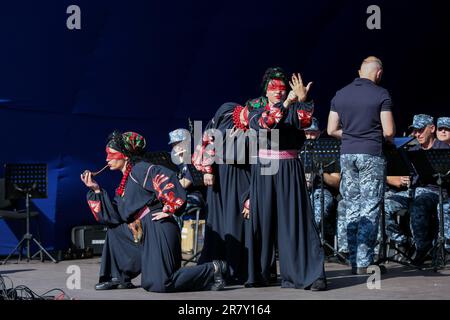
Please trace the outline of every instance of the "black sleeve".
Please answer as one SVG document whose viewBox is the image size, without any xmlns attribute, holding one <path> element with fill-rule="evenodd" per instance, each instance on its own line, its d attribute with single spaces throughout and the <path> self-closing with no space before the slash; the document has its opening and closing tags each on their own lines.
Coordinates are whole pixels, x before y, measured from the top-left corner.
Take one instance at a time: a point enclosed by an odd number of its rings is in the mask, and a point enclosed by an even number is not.
<svg viewBox="0 0 450 320">
<path fill-rule="evenodd" d="M 111 225 L 117 225 L 123 223 L 123 222 L 118 212 L 117 206 L 114 202 L 110 200 L 109 196 L 106 191 L 102 189 L 100 193 L 95 193 L 94 191 L 90 190 L 87 195 L 87 201 L 96 221 L 102 224 Z"/>
</svg>

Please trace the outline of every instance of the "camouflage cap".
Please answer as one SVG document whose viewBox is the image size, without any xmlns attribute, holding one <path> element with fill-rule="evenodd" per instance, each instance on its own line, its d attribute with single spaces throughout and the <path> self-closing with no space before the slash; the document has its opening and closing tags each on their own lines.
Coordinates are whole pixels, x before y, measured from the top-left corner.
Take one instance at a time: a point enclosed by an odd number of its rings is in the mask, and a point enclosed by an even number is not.
<svg viewBox="0 0 450 320">
<path fill-rule="evenodd" d="M 434 119 L 433 117 L 425 114 L 417 114 L 419 115 L 414 115 L 413 122 L 413 124 L 408 127 L 411 129 L 421 129 L 429 125 L 433 125 Z"/>
<path fill-rule="evenodd" d="M 188 130 L 184 129 L 177 129 L 170 132 L 169 135 L 170 140 L 168 144 L 170 145 L 171 144 L 177 143 L 183 141 L 184 141 L 188 138 L 190 134 Z"/>
<path fill-rule="evenodd" d="M 437 119 L 437 127 L 440 128 L 444 127 L 450 129 L 450 117 L 441 117 Z"/>
</svg>

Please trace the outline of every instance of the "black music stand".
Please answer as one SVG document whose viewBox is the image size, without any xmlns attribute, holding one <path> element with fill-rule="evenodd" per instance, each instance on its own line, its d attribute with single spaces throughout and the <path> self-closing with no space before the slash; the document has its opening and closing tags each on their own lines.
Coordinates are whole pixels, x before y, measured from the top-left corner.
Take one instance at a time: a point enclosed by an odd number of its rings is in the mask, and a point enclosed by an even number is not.
<svg viewBox="0 0 450 320">
<path fill-rule="evenodd" d="M 412 151 L 408 153 L 414 166 L 419 174 L 421 184 L 432 184 L 436 183 L 439 188 L 439 204 L 438 208 L 439 220 L 439 230 L 437 238 L 429 253 L 432 253 L 432 265 L 435 272 L 439 269 L 446 267 L 446 257 L 444 227 L 443 200 L 443 186 L 447 181 L 450 174 L 450 150 L 446 149 L 434 149 L 430 150 Z"/>
<path fill-rule="evenodd" d="M 5 265 L 12 255 L 20 248 L 19 255 L 26 243 L 27 261 L 28 262 L 39 253 L 41 254 L 41 261 L 43 261 L 42 251 L 55 263 L 57 262 L 46 250 L 42 245 L 30 232 L 30 198 L 47 198 L 47 164 L 5 164 L 5 199 L 21 199 L 25 198 L 26 210 L 26 233 L 11 253 L 2 261 Z M 35 255 L 31 256 L 30 249 L 30 243 L 32 239 L 40 249 Z"/>
<path fill-rule="evenodd" d="M 393 139 L 395 144 L 386 143 L 383 147 L 383 152 L 387 162 L 386 171 L 386 176 L 410 176 L 414 174 L 414 169 L 406 153 L 407 145 L 415 138 L 407 137 Z M 381 206 L 380 229 L 382 233 L 381 242 L 378 243 L 380 248 L 378 256 L 378 260 L 373 263 L 376 265 L 387 262 L 395 262 L 409 267 L 418 268 L 411 264 L 411 260 L 407 253 L 394 246 L 395 253 L 391 256 L 388 256 L 387 247 L 388 246 L 386 228 L 384 198 L 383 196 Z M 399 254 L 409 261 L 407 262 L 393 258 Z M 407 194 L 411 194 L 412 190 L 411 186 Z M 414 196 L 409 196 L 411 202 L 413 197 Z"/>
<path fill-rule="evenodd" d="M 303 150 L 301 156 L 303 158 L 305 170 L 309 170 L 312 175 L 312 182 L 314 185 L 315 176 L 318 174 L 320 178 L 320 188 L 321 192 L 320 197 L 320 212 L 321 216 L 320 233 L 321 242 L 322 246 L 331 249 L 335 256 L 337 256 L 347 263 L 348 262 L 345 256 L 340 253 L 330 244 L 325 240 L 324 225 L 324 173 L 340 173 L 340 146 L 341 142 L 339 140 L 332 138 L 320 138 L 316 140 L 308 140 L 308 141 Z M 313 186 L 312 195 L 312 199 L 314 200 L 314 188 Z M 312 205 L 314 213 L 314 203 L 313 201 Z"/>
</svg>

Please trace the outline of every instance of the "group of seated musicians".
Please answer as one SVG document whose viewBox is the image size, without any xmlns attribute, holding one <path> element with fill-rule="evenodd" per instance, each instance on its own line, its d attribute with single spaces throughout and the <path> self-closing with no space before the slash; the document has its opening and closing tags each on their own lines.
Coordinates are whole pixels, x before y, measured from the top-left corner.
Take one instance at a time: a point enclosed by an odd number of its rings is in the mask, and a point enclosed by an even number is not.
<svg viewBox="0 0 450 320">
<path fill-rule="evenodd" d="M 386 183 L 384 211 L 385 215 L 385 231 L 389 242 L 405 255 L 398 258 L 404 261 L 413 257 L 412 263 L 420 266 L 429 255 L 429 252 L 438 233 L 438 205 L 439 199 L 438 188 L 436 184 L 421 185 L 417 175 L 413 174 L 409 176 L 386 176 Z M 348 250 L 346 238 L 346 220 L 339 193 L 340 174 L 336 172 L 329 173 L 325 172 L 323 176 L 323 196 L 324 238 L 331 242 L 336 240 L 335 247 L 341 256 L 348 257 Z M 410 127 L 411 131 L 411 137 L 415 138 L 406 147 L 408 151 L 439 149 L 450 149 L 450 117 L 440 117 L 435 126 L 433 117 L 424 114 L 414 115 L 413 123 Z M 306 176 L 315 216 L 316 223 L 320 226 L 322 217 L 321 206 L 321 199 L 320 176 L 315 173 L 315 180 L 311 181 L 312 173 L 307 171 Z M 445 248 L 450 251 L 450 218 L 448 192 L 444 192 L 444 224 Z M 313 119 L 313 123 L 310 128 L 304 130 L 307 140 L 315 140 L 320 138 L 322 132 L 316 119 Z M 383 230 L 381 229 L 377 238 L 380 243 Z M 411 198 L 411 188 L 414 192 Z"/>
</svg>

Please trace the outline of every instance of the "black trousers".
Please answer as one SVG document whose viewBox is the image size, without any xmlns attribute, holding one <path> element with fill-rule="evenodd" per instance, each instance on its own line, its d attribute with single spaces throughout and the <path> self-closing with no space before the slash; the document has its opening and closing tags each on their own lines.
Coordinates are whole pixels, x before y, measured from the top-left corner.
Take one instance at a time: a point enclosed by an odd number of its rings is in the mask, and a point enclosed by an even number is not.
<svg viewBox="0 0 450 320">
<path fill-rule="evenodd" d="M 260 282 L 267 283 L 270 279 L 271 266 L 274 259 L 274 246 L 278 245 L 280 273 L 282 281 L 281 287 L 294 288 L 306 288 L 319 278 L 324 277 L 324 255 L 307 191 L 302 164 L 299 159 L 279 160 L 279 169 L 274 175 L 261 175 L 262 164 L 256 164 L 252 166 L 250 194 L 250 218 L 246 242 L 249 253 L 249 271 L 248 284 L 255 284 Z"/>
</svg>

